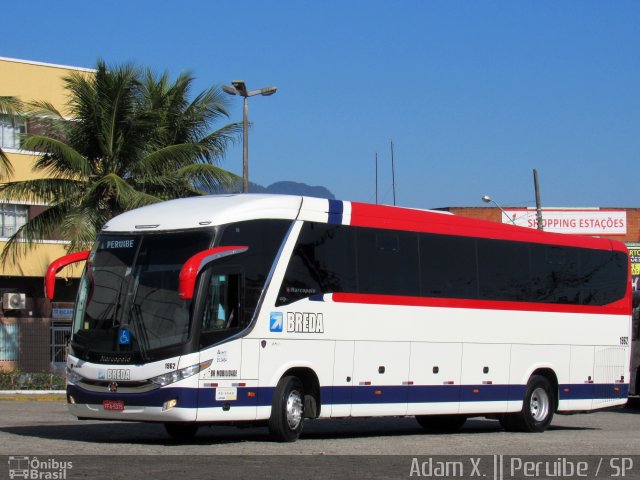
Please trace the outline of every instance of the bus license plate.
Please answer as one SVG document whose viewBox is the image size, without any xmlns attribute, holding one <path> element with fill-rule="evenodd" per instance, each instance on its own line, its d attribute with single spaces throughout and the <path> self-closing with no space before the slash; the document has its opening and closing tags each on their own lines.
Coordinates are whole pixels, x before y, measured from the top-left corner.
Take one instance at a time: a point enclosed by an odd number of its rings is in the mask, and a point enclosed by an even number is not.
<svg viewBox="0 0 640 480">
<path fill-rule="evenodd" d="M 103 406 L 104 410 L 119 411 L 123 411 L 124 409 L 124 401 L 120 400 L 117 401 L 113 400 L 104 400 L 103 402 Z"/>
<path fill-rule="evenodd" d="M 216 390 L 216 401 L 232 401 L 237 400 L 237 387 L 227 387 L 229 388 L 218 387 Z"/>
</svg>

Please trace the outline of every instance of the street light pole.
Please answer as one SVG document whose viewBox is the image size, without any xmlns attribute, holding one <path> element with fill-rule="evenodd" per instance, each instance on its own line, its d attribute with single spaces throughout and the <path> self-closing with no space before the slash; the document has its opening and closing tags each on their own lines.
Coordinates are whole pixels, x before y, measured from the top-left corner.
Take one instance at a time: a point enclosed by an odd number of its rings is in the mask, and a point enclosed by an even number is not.
<svg viewBox="0 0 640 480">
<path fill-rule="evenodd" d="M 249 170 L 248 159 L 248 96 L 244 96 L 243 121 L 243 189 L 243 193 L 249 193 L 249 175 L 248 168 Z"/>
<path fill-rule="evenodd" d="M 485 195 L 481 197 L 482 201 L 486 203 L 494 203 L 506 217 L 510 220 L 513 225 L 517 225 L 515 221 L 510 217 L 509 216 L 499 204 L 489 196 Z"/>
<path fill-rule="evenodd" d="M 249 189 L 248 162 L 248 98 L 255 95 L 269 96 L 277 92 L 277 87 L 273 86 L 250 91 L 248 91 L 245 82 L 242 80 L 235 80 L 231 82 L 233 86 L 223 85 L 221 90 L 230 95 L 239 95 L 244 97 L 243 116 L 243 193 L 248 193 Z"/>
</svg>

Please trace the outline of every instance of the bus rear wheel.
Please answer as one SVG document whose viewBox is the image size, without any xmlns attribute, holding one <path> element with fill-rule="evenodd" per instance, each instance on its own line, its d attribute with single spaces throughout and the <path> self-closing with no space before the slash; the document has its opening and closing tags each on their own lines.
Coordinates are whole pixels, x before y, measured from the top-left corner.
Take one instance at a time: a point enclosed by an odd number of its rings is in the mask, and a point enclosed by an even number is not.
<svg viewBox="0 0 640 480">
<path fill-rule="evenodd" d="M 419 424 L 426 430 L 433 431 L 448 432 L 457 431 L 465 424 L 467 417 L 463 415 L 421 415 L 415 417 Z"/>
<path fill-rule="evenodd" d="M 502 426 L 508 431 L 531 432 L 542 432 L 546 430 L 551 423 L 554 414 L 555 406 L 555 395 L 551 384 L 546 377 L 538 375 L 532 376 L 527 385 L 523 401 L 523 407 L 521 411 L 517 413 L 507 414 L 502 417 L 501 422 Z"/>
<path fill-rule="evenodd" d="M 296 377 L 292 376 L 280 378 L 273 399 L 271 415 L 268 424 L 270 433 L 273 439 L 280 442 L 292 442 L 296 441 L 302 431 L 304 420 L 304 390 L 302 382 Z"/>
<path fill-rule="evenodd" d="M 188 440 L 193 438 L 199 429 L 199 425 L 195 423 L 165 423 L 164 425 L 167 432 L 173 439 L 178 440 Z"/>
</svg>

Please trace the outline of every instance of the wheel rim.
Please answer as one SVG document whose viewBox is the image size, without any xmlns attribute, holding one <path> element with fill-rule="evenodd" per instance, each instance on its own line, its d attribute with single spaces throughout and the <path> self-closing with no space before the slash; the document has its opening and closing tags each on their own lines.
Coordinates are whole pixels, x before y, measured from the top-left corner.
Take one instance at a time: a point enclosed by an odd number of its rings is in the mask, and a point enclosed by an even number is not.
<svg viewBox="0 0 640 480">
<path fill-rule="evenodd" d="M 286 416 L 288 425 L 291 430 L 296 430 L 300 424 L 302 420 L 303 414 L 303 404 L 300 392 L 296 390 L 292 390 L 289 395 L 287 399 L 286 410 Z"/>
<path fill-rule="evenodd" d="M 550 408 L 550 400 L 549 395 L 544 388 L 539 387 L 535 389 L 532 393 L 530 403 L 530 408 L 531 414 L 534 420 L 538 422 L 542 422 L 547 418 Z"/>
</svg>

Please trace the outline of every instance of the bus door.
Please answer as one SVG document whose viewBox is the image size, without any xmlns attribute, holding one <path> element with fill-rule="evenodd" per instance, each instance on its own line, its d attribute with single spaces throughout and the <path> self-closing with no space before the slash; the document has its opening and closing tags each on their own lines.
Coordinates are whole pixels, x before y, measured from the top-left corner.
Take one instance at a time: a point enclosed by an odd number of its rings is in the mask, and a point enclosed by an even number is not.
<svg viewBox="0 0 640 480">
<path fill-rule="evenodd" d="M 200 362 L 212 361 L 210 371 L 206 379 L 201 377 L 200 383 L 198 420 L 208 420 L 208 415 L 216 415 L 209 418 L 220 420 L 220 409 L 224 412 L 225 418 L 232 420 L 255 419 L 256 395 L 247 395 L 251 388 L 245 381 L 241 381 L 242 340 L 232 338 L 243 329 L 247 320 L 244 317 L 244 277 L 240 267 L 225 267 L 223 268 L 212 268 L 210 273 L 204 276 L 205 287 L 203 308 L 200 327 Z"/>
</svg>

